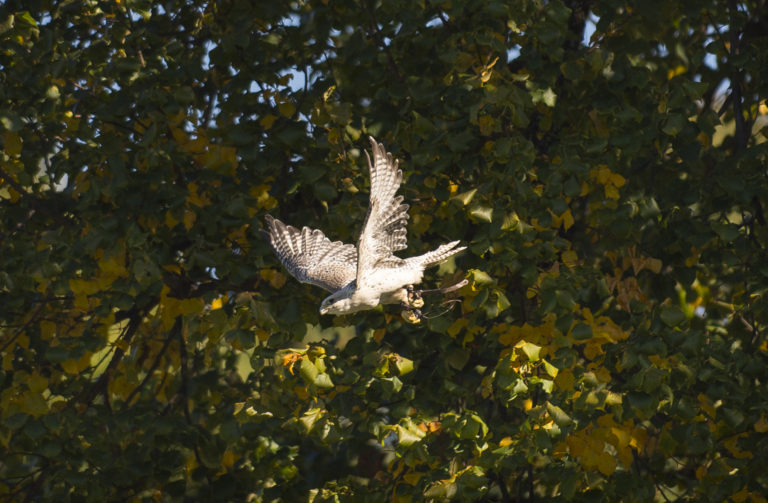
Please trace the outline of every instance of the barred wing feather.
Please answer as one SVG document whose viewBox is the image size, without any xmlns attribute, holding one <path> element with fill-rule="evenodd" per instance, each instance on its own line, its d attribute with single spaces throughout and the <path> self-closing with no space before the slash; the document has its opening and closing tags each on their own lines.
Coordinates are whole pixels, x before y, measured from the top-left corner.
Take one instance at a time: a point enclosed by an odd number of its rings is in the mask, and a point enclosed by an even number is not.
<svg viewBox="0 0 768 503">
<path fill-rule="evenodd" d="M 338 241 L 332 242 L 320 230 L 304 227 L 300 230 L 270 216 L 266 216 L 269 241 L 275 253 L 288 272 L 301 282 L 316 285 L 332 293 L 338 291 L 355 279 L 357 271 L 357 250 L 355 246 Z"/>
</svg>

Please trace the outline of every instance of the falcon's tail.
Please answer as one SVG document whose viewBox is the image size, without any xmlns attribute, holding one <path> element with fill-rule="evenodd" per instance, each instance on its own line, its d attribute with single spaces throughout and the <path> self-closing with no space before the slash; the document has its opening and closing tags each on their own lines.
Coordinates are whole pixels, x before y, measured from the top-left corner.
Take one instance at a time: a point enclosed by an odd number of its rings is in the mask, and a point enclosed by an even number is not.
<svg viewBox="0 0 768 503">
<path fill-rule="evenodd" d="M 425 269 L 431 267 L 436 266 L 442 263 L 452 256 L 466 249 L 466 245 L 456 248 L 460 241 L 457 240 L 440 246 L 435 250 L 426 253 L 417 257 L 414 257 L 413 260 L 418 260 Z"/>
</svg>

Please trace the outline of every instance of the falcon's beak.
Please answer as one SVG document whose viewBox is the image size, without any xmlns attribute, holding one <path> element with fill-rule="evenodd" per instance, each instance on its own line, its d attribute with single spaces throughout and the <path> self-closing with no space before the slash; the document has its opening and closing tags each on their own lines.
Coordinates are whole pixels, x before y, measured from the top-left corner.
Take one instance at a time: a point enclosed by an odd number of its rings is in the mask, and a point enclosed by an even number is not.
<svg viewBox="0 0 768 503">
<path fill-rule="evenodd" d="M 325 307 L 321 307 L 319 311 L 321 315 L 323 315 L 327 313 L 327 308 Z"/>
</svg>

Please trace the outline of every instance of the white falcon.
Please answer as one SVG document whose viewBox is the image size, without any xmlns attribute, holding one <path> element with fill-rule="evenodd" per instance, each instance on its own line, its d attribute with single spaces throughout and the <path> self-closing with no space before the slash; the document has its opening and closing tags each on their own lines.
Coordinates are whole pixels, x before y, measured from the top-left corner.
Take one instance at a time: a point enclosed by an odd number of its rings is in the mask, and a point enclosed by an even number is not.
<svg viewBox="0 0 768 503">
<path fill-rule="evenodd" d="M 404 259 L 394 256 L 395 252 L 406 248 L 406 226 L 409 206 L 403 203 L 403 196 L 395 196 L 402 181 L 402 172 L 390 153 L 386 152 L 383 145 L 370 137 L 373 159 L 366 152 L 371 180 L 369 205 L 364 225 L 356 246 L 338 241 L 331 242 L 320 230 L 304 227 L 300 230 L 267 215 L 268 239 L 275 253 L 288 272 L 301 282 L 313 284 L 332 293 L 321 302 L 320 314 L 341 315 L 374 308 L 382 304 L 398 303 L 407 308 L 402 317 L 417 323 L 421 313 L 416 317 L 410 309 L 424 305 L 418 292 L 414 292 L 412 285 L 420 283 L 426 268 L 438 265 L 467 247 L 457 247 L 460 241 L 452 241 L 422 255 Z M 466 281 L 442 291 L 451 291 L 464 284 Z"/>
</svg>

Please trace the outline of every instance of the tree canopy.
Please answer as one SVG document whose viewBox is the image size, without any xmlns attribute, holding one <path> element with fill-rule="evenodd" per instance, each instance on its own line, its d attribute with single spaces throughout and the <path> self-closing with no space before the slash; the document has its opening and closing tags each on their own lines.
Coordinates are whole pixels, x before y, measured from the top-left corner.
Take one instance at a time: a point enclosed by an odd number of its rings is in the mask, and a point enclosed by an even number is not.
<svg viewBox="0 0 768 503">
<path fill-rule="evenodd" d="M 765 0 L 562 0 L 294 1 L 6 0 L 0 7 L 0 441 L 0 499 L 22 501 L 620 501 L 766 502 L 768 491 L 768 269 L 767 184 L 768 8 Z M 369 185 L 363 153 L 372 134 L 402 162 L 405 200 L 410 206 L 408 256 L 458 238 L 470 248 L 426 277 L 427 286 L 469 278 L 453 311 L 410 326 L 391 306 L 338 318 L 318 315 L 322 291 L 289 278 L 259 234 L 266 214 L 321 229 L 331 238 L 354 244 L 364 219 Z M 432 309 L 439 309 L 440 297 L 426 297 Z"/>
</svg>

